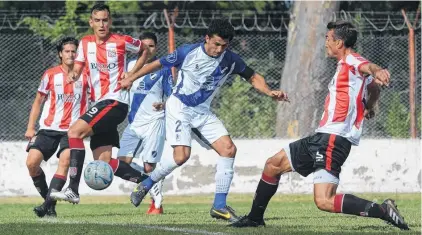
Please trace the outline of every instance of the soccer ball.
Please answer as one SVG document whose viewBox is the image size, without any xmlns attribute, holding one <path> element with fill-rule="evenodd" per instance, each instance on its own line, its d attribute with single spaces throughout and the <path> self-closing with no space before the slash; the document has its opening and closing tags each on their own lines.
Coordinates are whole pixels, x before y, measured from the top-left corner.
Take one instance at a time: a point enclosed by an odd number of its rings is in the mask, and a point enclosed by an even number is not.
<svg viewBox="0 0 422 235">
<path fill-rule="evenodd" d="M 95 161 L 89 163 L 86 167 L 84 171 L 84 179 L 87 185 L 91 188 L 95 190 L 101 190 L 105 189 L 110 186 L 113 180 L 113 171 L 110 165 L 107 163 L 103 161 L 99 160 L 95 160 Z"/>
</svg>

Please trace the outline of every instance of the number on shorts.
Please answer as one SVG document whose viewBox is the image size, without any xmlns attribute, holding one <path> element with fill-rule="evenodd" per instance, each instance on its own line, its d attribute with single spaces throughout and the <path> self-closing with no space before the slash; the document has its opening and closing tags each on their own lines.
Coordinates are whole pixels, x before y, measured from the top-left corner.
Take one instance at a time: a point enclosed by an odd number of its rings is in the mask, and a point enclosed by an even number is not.
<svg viewBox="0 0 422 235">
<path fill-rule="evenodd" d="M 98 111 L 99 110 L 95 107 L 93 107 L 87 112 L 92 115 L 93 115 L 97 113 Z"/>
<path fill-rule="evenodd" d="M 181 122 L 182 121 L 178 120 L 176 122 L 176 127 L 175 132 L 178 133 L 176 132 L 181 132 L 180 125 L 181 127 Z"/>
</svg>

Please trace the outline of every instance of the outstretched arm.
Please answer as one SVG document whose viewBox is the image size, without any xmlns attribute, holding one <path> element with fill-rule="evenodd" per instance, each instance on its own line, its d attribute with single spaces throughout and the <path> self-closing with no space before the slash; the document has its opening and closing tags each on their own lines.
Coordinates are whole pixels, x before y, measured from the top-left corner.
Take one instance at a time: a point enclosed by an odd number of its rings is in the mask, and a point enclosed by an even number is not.
<svg viewBox="0 0 422 235">
<path fill-rule="evenodd" d="M 152 62 L 143 66 L 140 70 L 136 72 L 132 72 L 129 76 L 119 82 L 121 87 L 124 89 L 130 89 L 131 86 L 134 81 L 141 77 L 156 71 L 160 69 L 161 68 L 161 64 L 159 60 L 156 60 Z M 137 63 L 139 62 L 138 60 Z"/>
<path fill-rule="evenodd" d="M 263 76 L 255 72 L 249 80 L 253 87 L 260 92 L 269 96 L 275 100 L 280 101 L 289 101 L 287 94 L 280 90 L 279 91 L 273 90 L 270 89 Z"/>
<path fill-rule="evenodd" d="M 142 47 L 139 53 L 139 56 L 134 67 L 125 75 L 129 78 L 131 78 L 133 77 L 135 73 L 139 72 L 140 69 L 144 66 L 150 55 L 149 51 L 146 44 L 142 44 Z M 135 79 L 136 80 L 138 77 L 135 78 Z"/>
<path fill-rule="evenodd" d="M 390 81 L 390 74 L 388 70 L 387 69 L 383 69 L 379 66 L 375 64 L 371 63 L 366 63 L 359 67 L 359 72 L 366 74 L 371 75 L 374 77 L 376 83 L 382 86 L 388 86 Z"/>
</svg>

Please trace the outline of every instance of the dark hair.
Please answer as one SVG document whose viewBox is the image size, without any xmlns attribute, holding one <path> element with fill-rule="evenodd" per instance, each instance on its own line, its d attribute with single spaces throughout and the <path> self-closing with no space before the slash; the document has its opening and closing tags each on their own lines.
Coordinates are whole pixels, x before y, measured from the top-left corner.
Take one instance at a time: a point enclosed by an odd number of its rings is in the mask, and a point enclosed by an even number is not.
<svg viewBox="0 0 422 235">
<path fill-rule="evenodd" d="M 73 37 L 65 37 L 63 38 L 57 42 L 56 46 L 57 52 L 60 58 L 60 52 L 63 50 L 64 46 L 64 45 L 69 44 L 74 44 L 77 48 L 78 46 L 78 42 L 79 44 L 78 40 Z"/>
<path fill-rule="evenodd" d="M 158 39 L 157 41 L 157 37 L 154 33 L 150 32 L 143 32 L 139 37 L 140 40 L 149 39 L 153 40 L 156 45 L 157 45 Z"/>
<path fill-rule="evenodd" d="M 226 19 L 214 19 L 210 24 L 208 27 L 207 31 L 207 35 L 210 37 L 216 35 L 224 39 L 228 39 L 230 41 L 233 39 L 235 32 L 233 27 L 230 22 Z"/>
<path fill-rule="evenodd" d="M 96 11 L 102 11 L 107 10 L 110 16 L 110 10 L 108 5 L 102 3 L 98 3 L 94 5 L 91 9 L 91 16 L 93 12 Z"/>
<path fill-rule="evenodd" d="M 347 21 L 341 20 L 339 21 L 333 22 L 329 22 L 327 25 L 327 29 L 331 30 L 332 28 L 334 31 L 334 37 L 337 41 L 338 39 L 343 41 L 346 48 L 350 48 L 354 46 L 357 40 L 357 31 L 354 25 Z"/>
</svg>

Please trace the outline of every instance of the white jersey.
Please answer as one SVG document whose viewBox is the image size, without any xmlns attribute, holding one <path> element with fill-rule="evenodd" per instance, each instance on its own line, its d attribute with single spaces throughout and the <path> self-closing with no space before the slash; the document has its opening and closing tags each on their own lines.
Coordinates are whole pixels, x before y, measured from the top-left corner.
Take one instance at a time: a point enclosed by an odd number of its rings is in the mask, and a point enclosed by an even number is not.
<svg viewBox="0 0 422 235">
<path fill-rule="evenodd" d="M 224 53 L 218 57 L 212 57 L 206 54 L 203 42 L 196 44 L 189 44 L 179 47 L 172 53 L 160 59 L 160 63 L 167 68 L 174 67 L 178 68 L 178 77 L 176 86 L 172 95 L 178 98 L 184 104 L 189 107 L 194 107 L 195 110 L 205 111 L 209 111 L 211 102 L 219 89 L 230 75 L 242 73 L 246 67 L 244 61 L 236 54 L 227 49 Z"/>
<path fill-rule="evenodd" d="M 130 103 L 129 108 L 128 121 L 132 127 L 137 127 L 149 124 L 153 121 L 164 117 L 164 111 L 154 111 L 152 104 L 158 102 L 163 102 L 165 96 L 170 96 L 172 89 L 172 79 L 171 69 L 167 68 L 163 68 L 162 70 L 144 76 L 133 82 L 130 90 L 129 103 Z M 136 60 L 131 60 L 128 65 L 128 72 L 136 65 Z"/>
<path fill-rule="evenodd" d="M 345 60 L 340 60 L 337 65 L 337 71 L 328 86 L 329 92 L 326 98 L 322 118 L 316 132 L 335 134 L 346 138 L 354 145 L 358 145 L 362 132 L 364 116 L 365 104 L 364 105 L 367 89 L 367 85 L 371 83 L 373 79 L 372 77 L 365 77 L 359 71 L 359 67 L 369 62 L 357 53 L 348 54 Z"/>
</svg>

